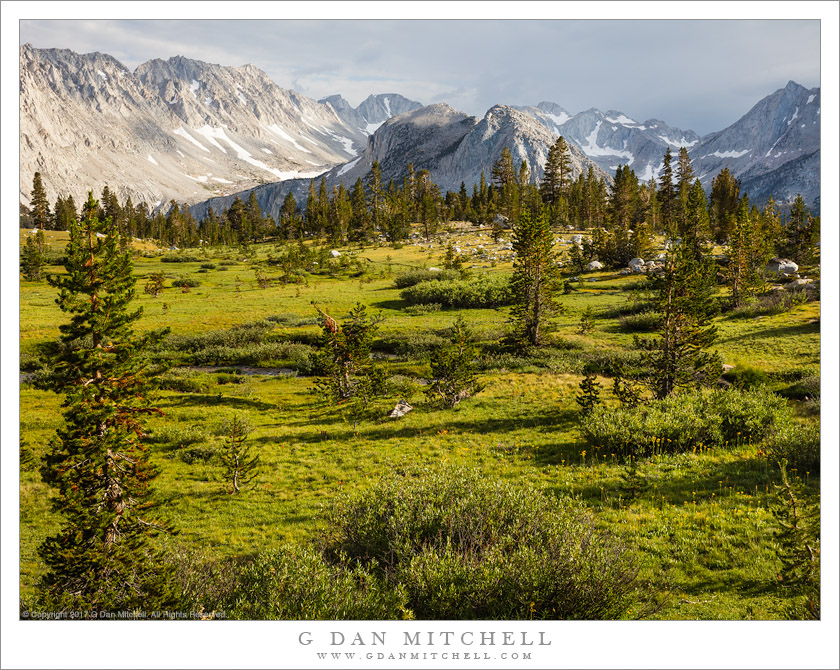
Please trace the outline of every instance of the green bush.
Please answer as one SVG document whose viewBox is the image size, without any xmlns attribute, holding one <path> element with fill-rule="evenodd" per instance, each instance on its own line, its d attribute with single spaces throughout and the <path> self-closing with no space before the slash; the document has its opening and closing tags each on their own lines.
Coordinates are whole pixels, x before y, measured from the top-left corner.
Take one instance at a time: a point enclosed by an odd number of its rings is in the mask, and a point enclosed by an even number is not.
<svg viewBox="0 0 840 670">
<path fill-rule="evenodd" d="M 389 335 L 374 342 L 374 349 L 395 355 L 401 358 L 412 360 L 427 360 L 432 352 L 446 345 L 447 339 L 433 332 L 411 332 Z"/>
<path fill-rule="evenodd" d="M 790 415 L 783 399 L 764 390 L 746 391 L 731 389 L 688 391 L 635 408 L 598 406 L 582 423 L 583 434 L 589 446 L 611 453 L 646 456 L 655 452 L 678 453 L 701 447 L 718 447 L 765 439 L 789 423 Z"/>
<path fill-rule="evenodd" d="M 179 263 L 196 262 L 200 262 L 202 259 L 198 257 L 185 254 L 167 254 L 160 258 L 161 262 L 168 263 Z"/>
<path fill-rule="evenodd" d="M 638 583 L 634 557 L 620 540 L 596 531 L 592 520 L 575 500 L 547 496 L 531 486 L 490 480 L 477 471 L 464 468 L 446 467 L 387 474 L 369 490 L 355 497 L 339 496 L 328 508 L 324 553 L 330 561 L 349 560 L 407 594 L 407 606 L 418 619 L 607 619 L 627 617 L 628 607 L 638 602 L 643 590 Z"/>
<path fill-rule="evenodd" d="M 512 294 L 507 277 L 493 276 L 482 276 L 474 279 L 454 280 L 425 281 L 404 289 L 400 294 L 403 300 L 412 305 L 436 303 L 445 307 L 468 308 L 487 308 L 512 304 Z"/>
<path fill-rule="evenodd" d="M 818 374 L 802 378 L 802 379 L 781 392 L 783 396 L 800 400 L 807 398 L 811 399 L 820 398 L 821 392 L 821 376 Z"/>
<path fill-rule="evenodd" d="M 404 313 L 411 315 L 424 315 L 441 311 L 442 305 L 438 303 L 433 303 L 429 304 L 420 304 L 409 306 L 404 309 Z"/>
<path fill-rule="evenodd" d="M 400 619 L 404 597 L 400 590 L 391 588 L 381 578 L 371 574 L 359 566 L 351 567 L 339 561 L 329 565 L 315 549 L 296 546 L 286 546 L 281 548 L 264 552 L 237 569 L 230 588 L 219 600 L 218 606 L 229 618 L 255 620 L 373 620 Z M 210 605 L 202 603 L 206 610 Z"/>
<path fill-rule="evenodd" d="M 461 279 L 461 272 L 454 270 L 448 270 L 432 271 L 424 269 L 417 269 L 395 276 L 394 283 L 395 288 L 404 289 L 426 281 L 447 281 Z"/>
<path fill-rule="evenodd" d="M 200 266 L 201 269 L 210 270 L 216 269 L 216 264 L 207 262 L 209 263 L 202 263 Z"/>
<path fill-rule="evenodd" d="M 734 369 L 730 371 L 725 375 L 725 379 L 731 381 L 737 388 L 744 389 L 753 389 L 768 385 L 769 377 L 766 372 L 759 368 L 745 363 L 738 363 Z"/>
<path fill-rule="evenodd" d="M 650 310 L 637 313 L 620 316 L 618 320 L 620 328 L 625 332 L 652 332 L 657 330 L 661 322 L 661 316 L 657 311 Z"/>
<path fill-rule="evenodd" d="M 181 288 L 186 287 L 192 288 L 200 286 L 201 282 L 199 280 L 181 276 L 177 278 L 172 281 L 172 286 Z"/>
<path fill-rule="evenodd" d="M 796 469 L 799 476 L 804 479 L 806 472 L 817 476 L 820 471 L 820 426 L 818 421 L 810 421 L 804 424 L 792 423 L 784 427 L 768 439 L 764 449 L 767 458 L 775 465 L 783 459 L 787 459 L 789 470 Z"/>
<path fill-rule="evenodd" d="M 165 425 L 150 431 L 145 439 L 146 442 L 153 444 L 159 444 L 181 448 L 196 444 L 205 442 L 209 435 L 200 427 L 189 425 L 182 427 Z"/>
<path fill-rule="evenodd" d="M 168 372 L 163 374 L 156 378 L 157 387 L 161 389 L 175 391 L 183 393 L 200 393 L 205 392 L 209 389 L 211 382 L 209 376 L 203 373 L 190 370 L 175 368 Z"/>
</svg>

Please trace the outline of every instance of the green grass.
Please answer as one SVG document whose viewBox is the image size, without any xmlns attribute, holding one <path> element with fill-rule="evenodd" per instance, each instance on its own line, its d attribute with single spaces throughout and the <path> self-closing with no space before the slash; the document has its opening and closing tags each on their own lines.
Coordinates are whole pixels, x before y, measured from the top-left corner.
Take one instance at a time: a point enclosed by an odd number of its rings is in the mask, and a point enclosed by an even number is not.
<svg viewBox="0 0 840 670">
<path fill-rule="evenodd" d="M 416 409 L 398 421 L 385 416 L 399 397 L 379 403 L 377 418 L 354 423 L 350 416 L 320 405 L 310 391 L 312 378 L 249 376 L 241 383 L 230 383 L 230 374 L 206 375 L 207 390 L 195 393 L 162 392 L 158 404 L 166 416 L 149 420 L 153 458 L 162 470 L 155 486 L 179 534 L 173 541 L 217 556 L 248 555 L 286 541 L 303 542 L 318 535 L 320 510 L 340 491 L 363 491 L 390 465 L 450 463 L 479 467 L 489 477 L 531 482 L 551 494 L 576 496 L 592 510 L 600 527 L 623 537 L 640 550 L 642 573 L 670 594 L 658 617 L 665 619 L 780 619 L 790 597 L 777 586 L 773 518 L 768 510 L 778 476 L 754 443 L 728 449 L 653 457 L 638 464 L 650 486 L 638 499 L 628 500 L 621 487 L 626 465 L 613 455 L 587 449 L 579 436 L 577 395 L 581 357 L 624 351 L 632 345 L 633 335 L 618 328 L 618 319 L 597 316 L 626 303 L 628 294 L 620 286 L 639 279 L 600 272 L 585 275 L 601 279 L 561 298 L 568 311 L 556 320 L 555 348 L 544 357 L 486 367 L 480 378 L 486 390 L 449 411 L 431 408 L 416 384 L 405 399 Z M 385 317 L 378 338 L 423 336 L 451 325 L 456 311 L 407 315 L 392 278 L 409 267 L 440 266 L 446 243 L 441 240 L 430 253 L 423 246 L 347 248 L 341 251 L 366 260 L 362 277 L 310 275 L 303 284 L 256 286 L 254 266 L 273 279 L 281 272 L 263 263 L 272 246 L 257 248 L 256 260 L 244 261 L 235 250 L 188 250 L 199 262 L 161 263 L 162 252 L 135 258 L 139 305 L 145 309 L 138 330 L 169 326 L 174 334 L 195 334 L 279 315 L 291 315 L 271 330 L 270 337 L 304 341 L 320 332 L 316 325 L 286 325 L 316 315 L 312 302 L 339 317 L 358 301 Z M 782 314 L 753 319 L 716 318 L 719 334 L 715 347 L 729 364 L 744 361 L 768 373 L 776 389 L 791 385 L 784 377 L 799 368 L 819 367 L 819 302 L 811 302 Z M 221 425 L 236 413 L 254 426 L 248 442 L 260 456 L 263 469 L 249 489 L 238 495 L 227 494 L 218 465 L 190 459 L 189 449 L 221 447 Z M 50 492 L 34 469 L 21 473 L 21 590 L 29 595 L 42 569 L 35 549 L 59 522 L 49 509 Z M 46 282 L 21 282 L 21 351 L 31 352 L 58 335 L 58 326 L 64 319 Z M 21 435 L 38 457 L 60 423 L 61 400 L 55 393 L 21 387 Z M 461 311 L 487 348 L 506 332 L 507 309 Z M 385 361 L 390 375 L 428 376 L 428 365 L 423 360 L 402 357 Z M 165 290 L 157 299 L 143 293 L 145 278 L 154 271 L 168 276 Z M 581 311 L 588 306 L 595 312 L 594 328 L 586 336 L 577 333 Z M 202 285 L 185 293 L 170 284 L 178 275 L 199 279 Z M 459 243 L 491 244 L 471 231 L 457 236 Z M 820 481 L 808 473 L 794 473 L 816 494 Z M 510 262 L 473 272 L 510 272 Z M 199 274 L 202 262 L 218 266 Z"/>
</svg>

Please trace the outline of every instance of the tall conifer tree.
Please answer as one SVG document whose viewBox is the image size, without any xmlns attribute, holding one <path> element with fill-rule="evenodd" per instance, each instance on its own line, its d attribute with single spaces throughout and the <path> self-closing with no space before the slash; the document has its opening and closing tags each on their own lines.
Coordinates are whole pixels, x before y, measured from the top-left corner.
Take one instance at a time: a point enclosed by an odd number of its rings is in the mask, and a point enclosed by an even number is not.
<svg viewBox="0 0 840 670">
<path fill-rule="evenodd" d="M 525 344 L 536 346 L 542 342 L 546 325 L 551 317 L 561 311 L 555 297 L 560 289 L 560 278 L 553 236 L 548 218 L 544 211 L 534 217 L 529 210 L 525 210 L 513 228 L 513 248 L 516 254 L 511 282 L 514 298 L 513 316 L 516 323 L 516 339 Z"/>
<path fill-rule="evenodd" d="M 50 610 L 156 610 L 171 607 L 175 598 L 172 570 L 154 546 L 151 538 L 169 527 L 154 514 L 149 485 L 157 474 L 142 439 L 144 433 L 143 416 L 161 412 L 149 405 L 150 374 L 143 361 L 142 352 L 163 334 L 136 337 L 131 328 L 142 312 L 128 309 L 135 293 L 130 254 L 121 250 L 114 222 L 97 220 L 98 204 L 90 193 L 80 222 L 71 224 L 64 274 L 49 278 L 59 292 L 57 302 L 61 310 L 71 315 L 70 322 L 60 326 L 62 345 L 54 361 L 56 390 L 65 394 L 64 424 L 51 443 L 41 470 L 44 480 L 57 489 L 53 505 L 63 522 L 57 534 L 47 539 L 38 550 L 48 569 L 40 583 L 41 605 Z"/>
</svg>

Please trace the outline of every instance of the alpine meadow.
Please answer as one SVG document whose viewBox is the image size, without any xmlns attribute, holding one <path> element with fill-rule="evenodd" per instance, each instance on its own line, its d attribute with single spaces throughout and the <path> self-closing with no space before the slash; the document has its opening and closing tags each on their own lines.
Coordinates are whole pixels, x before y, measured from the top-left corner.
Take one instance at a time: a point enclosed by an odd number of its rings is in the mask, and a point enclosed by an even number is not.
<svg viewBox="0 0 840 670">
<path fill-rule="evenodd" d="M 153 612 L 189 612 L 202 619 L 287 620 L 820 620 L 820 90 L 792 82 L 761 99 L 726 129 L 703 135 L 609 110 L 570 114 L 555 103 L 494 105 L 482 118 L 393 94 L 373 94 L 356 108 L 338 95 L 316 100 L 278 86 L 259 68 L 212 65 L 180 56 L 127 68 L 111 56 L 21 45 L 20 330 L 20 611 L 54 619 L 89 610 L 144 620 Z"/>
</svg>

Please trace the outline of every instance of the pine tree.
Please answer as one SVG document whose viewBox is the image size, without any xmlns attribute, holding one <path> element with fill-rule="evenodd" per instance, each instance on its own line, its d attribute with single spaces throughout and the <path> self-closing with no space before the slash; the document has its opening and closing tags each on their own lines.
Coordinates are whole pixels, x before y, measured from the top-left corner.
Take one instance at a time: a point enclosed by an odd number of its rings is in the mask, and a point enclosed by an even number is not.
<svg viewBox="0 0 840 670">
<path fill-rule="evenodd" d="M 516 254 L 511 282 L 514 299 L 513 315 L 516 325 L 515 337 L 521 342 L 535 346 L 541 343 L 547 321 L 561 310 L 554 296 L 560 289 L 560 279 L 553 236 L 547 216 L 544 211 L 535 217 L 525 210 L 513 229 L 513 248 Z"/>
<path fill-rule="evenodd" d="M 368 316 L 364 305 L 359 303 L 351 310 L 347 319 L 340 325 L 324 311 L 313 305 L 324 319 L 322 339 L 318 356 L 319 365 L 324 377 L 316 383 L 314 391 L 331 404 L 340 405 L 351 401 L 362 409 L 366 409 L 374 399 L 385 394 L 385 372 L 371 361 L 370 356 L 373 339 L 378 329 L 379 320 Z"/>
<path fill-rule="evenodd" d="M 704 351 L 715 341 L 716 327 L 708 323 L 715 309 L 714 296 L 714 265 L 707 261 L 699 261 L 690 247 L 681 243 L 670 251 L 662 273 L 652 279 L 654 290 L 652 300 L 660 316 L 659 336 L 655 338 L 635 338 L 636 345 L 642 350 L 642 358 L 650 373 L 646 381 L 656 398 L 665 398 L 678 388 L 698 386 L 718 378 L 722 370 L 719 356 Z"/>
<path fill-rule="evenodd" d="M 569 148 L 563 136 L 560 136 L 556 142 L 550 147 L 544 170 L 544 177 L 540 189 L 543 201 L 555 215 L 552 220 L 558 223 L 568 217 L 565 206 L 571 184 L 571 156 Z"/>
<path fill-rule="evenodd" d="M 711 235 L 705 192 L 698 178 L 689 188 L 685 208 L 685 213 L 681 233 L 685 244 L 692 248 L 697 258 L 701 259 L 707 248 L 707 242 Z"/>
<path fill-rule="evenodd" d="M 783 240 L 781 246 L 782 254 L 799 264 L 807 264 L 813 261 L 815 245 L 819 237 L 819 218 L 812 216 L 801 195 L 797 195 L 791 208 L 790 214 L 783 230 Z"/>
<path fill-rule="evenodd" d="M 748 198 L 744 196 L 737 211 L 731 228 L 728 247 L 728 259 L 724 275 L 731 292 L 733 306 L 737 308 L 764 289 L 764 267 L 772 252 L 767 240 L 762 235 L 760 215 L 751 211 Z"/>
<path fill-rule="evenodd" d="M 44 233 L 40 228 L 34 236 L 28 235 L 21 253 L 20 263 L 21 271 L 26 279 L 30 281 L 41 281 L 43 274 L 43 270 L 45 263 L 43 251 L 44 247 Z"/>
<path fill-rule="evenodd" d="M 740 201 L 740 183 L 726 167 L 713 179 L 709 199 L 709 216 L 711 231 L 714 238 L 718 243 L 724 242 L 728 239 Z"/>
<path fill-rule="evenodd" d="M 472 342 L 472 333 L 463 318 L 459 315 L 451 329 L 450 341 L 447 346 L 435 349 L 431 357 L 431 365 L 432 379 L 426 391 L 428 397 L 445 407 L 452 408 L 462 400 L 471 397 L 483 389 L 476 376 L 477 347 Z"/>
<path fill-rule="evenodd" d="M 516 172 L 509 147 L 503 147 L 500 158 L 492 165 L 492 181 L 500 193 L 500 212 L 512 221 L 516 220 L 518 197 L 519 199 Z"/>
<path fill-rule="evenodd" d="M 60 326 L 62 346 L 54 358 L 55 390 L 64 394 L 64 424 L 51 443 L 41 469 L 43 479 L 57 490 L 52 507 L 63 518 L 61 529 L 41 545 L 39 553 L 48 568 L 40 583 L 41 604 L 49 610 L 156 610 L 172 606 L 175 593 L 171 567 L 155 547 L 152 538 L 170 527 L 154 515 L 149 486 L 159 471 L 150 463 L 148 450 L 143 441 L 143 416 L 162 413 L 149 405 L 150 374 L 142 355 L 163 333 L 137 337 L 131 328 L 142 312 L 128 309 L 135 295 L 130 254 L 119 250 L 119 238 L 113 222 L 97 220 L 98 203 L 90 193 L 80 221 L 71 225 L 65 264 L 66 274 L 49 278 L 50 283 L 59 290 L 58 305 L 72 320 Z"/>
<path fill-rule="evenodd" d="M 42 181 L 40 172 L 36 172 L 34 176 L 30 200 L 30 213 L 33 225 L 40 230 L 49 229 L 53 221 L 50 211 L 50 207 Z"/>
<path fill-rule="evenodd" d="M 792 618 L 820 619 L 820 507 L 818 501 L 808 501 L 802 494 L 801 487 L 792 485 L 787 470 L 787 460 L 783 458 L 779 465 L 781 473 L 782 485 L 774 485 L 778 499 L 770 509 L 776 520 L 778 527 L 774 534 L 778 542 L 778 556 L 782 565 L 778 578 L 781 586 L 798 591 L 805 597 L 802 607 L 794 607 L 790 613 Z"/>
<path fill-rule="evenodd" d="M 364 241 L 370 238 L 370 220 L 367 208 L 367 200 L 364 185 L 361 178 L 358 178 L 354 185 L 351 194 L 352 217 L 350 223 L 349 238 L 353 241 Z"/>
<path fill-rule="evenodd" d="M 279 217 L 280 219 L 279 233 L 282 238 L 287 240 L 294 239 L 302 239 L 302 231 L 298 229 L 297 212 L 297 204 L 293 194 L 290 190 L 286 195 L 281 208 Z"/>
<path fill-rule="evenodd" d="M 662 173 L 660 177 L 660 185 L 658 196 L 661 208 L 661 215 L 662 227 L 667 233 L 671 234 L 675 231 L 676 203 L 676 195 L 673 180 L 673 168 L 671 164 L 672 158 L 670 147 L 667 147 L 664 155 Z"/>
<path fill-rule="evenodd" d="M 250 449 L 245 443 L 250 431 L 249 427 L 235 415 L 224 431 L 227 436 L 224 447 L 220 455 L 222 465 L 224 469 L 224 476 L 223 481 L 230 486 L 229 493 L 239 493 L 242 487 L 248 484 L 257 476 L 260 464 L 259 456 L 251 454 Z"/>
<path fill-rule="evenodd" d="M 680 235 L 683 235 L 687 226 L 688 206 L 688 202 L 692 187 L 695 175 L 686 147 L 681 147 L 678 156 L 676 195 L 676 210 L 675 214 L 676 228 Z"/>
</svg>

